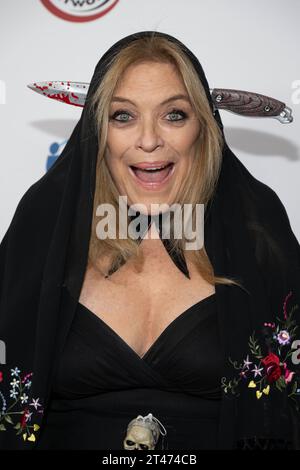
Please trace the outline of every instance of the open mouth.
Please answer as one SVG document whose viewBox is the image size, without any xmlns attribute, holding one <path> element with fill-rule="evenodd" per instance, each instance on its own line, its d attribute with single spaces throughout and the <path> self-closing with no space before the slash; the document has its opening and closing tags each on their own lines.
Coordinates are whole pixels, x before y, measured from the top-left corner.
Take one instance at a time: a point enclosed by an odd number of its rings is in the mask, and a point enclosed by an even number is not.
<svg viewBox="0 0 300 470">
<path fill-rule="evenodd" d="M 130 166 L 130 168 L 138 180 L 147 184 L 148 183 L 160 184 L 164 182 L 173 172 L 174 162 L 170 162 L 160 166 L 149 168 L 139 168 L 134 166 Z"/>
</svg>

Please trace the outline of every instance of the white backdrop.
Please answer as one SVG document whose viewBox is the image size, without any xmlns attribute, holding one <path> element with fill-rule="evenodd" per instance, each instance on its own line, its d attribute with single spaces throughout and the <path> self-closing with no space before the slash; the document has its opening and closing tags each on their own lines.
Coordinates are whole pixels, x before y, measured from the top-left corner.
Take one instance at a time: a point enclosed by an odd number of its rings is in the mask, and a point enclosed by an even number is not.
<svg viewBox="0 0 300 470">
<path fill-rule="evenodd" d="M 45 98 L 27 88 L 27 84 L 37 81 L 64 80 L 89 82 L 99 58 L 117 40 L 136 31 L 153 29 L 174 35 L 188 46 L 198 57 L 205 71 L 210 87 L 243 89 L 269 95 L 282 101 L 293 110 L 294 123 L 281 125 L 276 119 L 241 117 L 225 111 L 220 111 L 228 144 L 255 177 L 273 188 L 286 207 L 294 233 L 300 241 L 300 191 L 299 187 L 300 165 L 300 27 L 300 0 L 242 0 L 121 0 L 106 14 L 93 21 L 68 21 L 48 10 L 41 0 L 5 1 L 0 2 L 0 133 L 1 142 L 0 203 L 0 241 L 7 229 L 20 199 L 27 189 L 45 173 L 49 155 L 58 155 L 80 117 L 82 109 Z M 75 12 L 79 17 L 89 5 L 102 8 L 103 0 L 53 0 L 47 3 Z"/>
</svg>

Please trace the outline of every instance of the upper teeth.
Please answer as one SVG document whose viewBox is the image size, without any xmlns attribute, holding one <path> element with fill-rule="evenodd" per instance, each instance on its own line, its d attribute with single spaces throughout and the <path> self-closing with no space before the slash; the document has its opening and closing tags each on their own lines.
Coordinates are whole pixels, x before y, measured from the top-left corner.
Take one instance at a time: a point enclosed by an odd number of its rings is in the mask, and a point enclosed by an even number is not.
<svg viewBox="0 0 300 470">
<path fill-rule="evenodd" d="M 159 167 L 145 168 L 145 170 L 155 170 L 162 169 L 167 166 L 167 164 Z"/>
</svg>

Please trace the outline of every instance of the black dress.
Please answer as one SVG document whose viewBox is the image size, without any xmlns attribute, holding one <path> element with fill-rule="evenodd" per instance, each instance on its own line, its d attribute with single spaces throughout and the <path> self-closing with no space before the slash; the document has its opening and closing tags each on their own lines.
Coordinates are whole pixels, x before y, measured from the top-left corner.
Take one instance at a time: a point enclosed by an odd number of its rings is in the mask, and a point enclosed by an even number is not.
<svg viewBox="0 0 300 470">
<path fill-rule="evenodd" d="M 161 434 L 154 449 L 217 449 L 217 442 L 220 402 L 221 394 L 220 383 L 222 360 L 218 334 L 216 311 L 216 294 L 212 294 L 186 310 L 169 324 L 142 358 L 108 325 L 85 306 L 78 302 L 75 315 L 57 370 L 51 396 L 44 423 L 36 449 L 84 449 L 113 450 L 122 449 L 128 423 L 139 415 L 145 416 L 151 413 L 164 427 L 167 433 L 163 438 Z"/>
</svg>

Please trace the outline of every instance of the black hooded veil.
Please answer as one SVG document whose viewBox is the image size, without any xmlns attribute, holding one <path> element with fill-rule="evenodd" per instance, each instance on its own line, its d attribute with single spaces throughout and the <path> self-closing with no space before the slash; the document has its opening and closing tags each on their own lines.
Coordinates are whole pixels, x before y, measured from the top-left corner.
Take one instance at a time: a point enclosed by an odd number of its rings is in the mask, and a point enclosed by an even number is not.
<svg viewBox="0 0 300 470">
<path fill-rule="evenodd" d="M 216 191 L 206 210 L 204 233 L 206 250 L 213 266 L 215 275 L 233 277 L 244 287 L 216 284 L 219 332 L 224 356 L 224 371 L 222 379 L 222 401 L 218 445 L 219 449 L 232 449 L 251 445 L 261 438 L 262 445 L 271 448 L 274 442 L 299 448 L 297 403 L 300 390 L 300 378 L 297 354 L 291 355 L 294 340 L 300 338 L 298 305 L 300 301 L 300 246 L 291 228 L 285 208 L 276 193 L 269 187 L 252 176 L 227 145 L 219 112 L 214 110 L 208 83 L 199 61 L 192 52 L 177 39 L 164 33 L 144 31 L 123 38 L 114 44 L 100 59 L 95 69 L 88 92 L 87 104 L 97 88 L 113 56 L 135 39 L 154 33 L 180 45 L 192 62 L 204 87 L 211 109 L 224 137 L 223 160 Z M 30 187 L 22 197 L 0 246 L 0 339 L 6 344 L 6 364 L 0 364 L 0 449 L 33 449 L 38 440 L 49 398 L 54 371 L 71 324 L 83 281 L 87 262 L 92 217 L 98 144 L 94 124 L 85 106 L 63 152 L 48 172 Z M 18 386 L 11 384 L 15 378 L 28 398 L 18 401 L 12 390 Z M 74 305 L 66 304 L 62 288 L 66 284 L 73 294 Z M 255 383 L 264 373 L 268 377 L 262 389 Z M 260 371 L 255 375 L 251 369 L 260 362 Z M 13 419 L 9 416 L 8 409 L 18 410 Z"/>
</svg>

